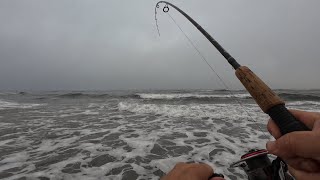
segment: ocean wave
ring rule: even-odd
[[[100,98],[109,97],[109,94],[95,94],[79,93],[68,93],[64,94],[58,95],[58,97],[63,98]]]
[[[150,103],[150,104],[132,101],[123,101],[118,103],[118,109],[121,111],[126,111],[138,114],[140,115],[149,114],[165,116],[174,117],[199,118],[206,117],[215,118],[228,117],[235,120],[241,116],[247,116],[248,114],[244,112],[246,111],[251,114],[255,114],[260,111],[258,106],[255,104],[247,104],[244,106],[237,103],[233,104],[229,103],[207,104],[189,103],[191,104],[178,104],[180,105],[172,104],[164,104]],[[293,101],[287,103],[288,107],[301,109],[306,109],[314,111],[318,109],[317,107],[320,106],[320,102],[312,101]]]
[[[315,106],[320,105],[320,102],[314,101],[295,101],[287,103],[287,105],[292,106],[306,106],[315,105],[317,105]]]
[[[0,95],[15,95],[19,93],[13,92],[0,92]]]
[[[194,94],[190,93],[182,94],[175,93],[167,94],[160,94],[146,93],[143,93],[139,94],[135,94],[142,99],[148,99],[161,100],[165,100],[184,99],[195,99],[193,100],[199,99],[203,100],[206,99],[208,100],[220,98],[245,98],[243,99],[251,98],[250,94],[210,94]]]
[[[284,99],[287,100],[305,100],[314,101],[318,101],[320,100],[320,96],[307,94],[290,93],[289,93],[280,93],[279,96]]]
[[[246,93],[226,94],[206,94],[186,93],[137,93],[139,94],[134,94],[129,97],[133,98],[137,98],[153,100],[176,100],[180,99],[189,100],[203,100],[222,99],[235,98],[244,99],[248,99],[252,98],[250,94]],[[286,100],[297,101],[320,101],[320,96],[316,95],[307,94],[289,93],[280,93],[279,96],[284,99]]]
[[[178,117],[197,118],[206,117],[215,118],[228,117],[231,119],[236,119],[240,116],[247,116],[247,114],[242,111],[242,106],[238,104],[196,104],[180,105],[158,104],[145,104],[133,102],[120,102],[118,105],[118,109],[121,111],[128,111],[133,113],[142,114],[147,114],[162,115],[172,117]],[[246,106],[247,111],[257,110],[259,108],[256,106]]]
[[[1,100],[0,101],[0,110],[7,109],[25,108],[32,108],[34,107],[44,105],[42,104],[34,104],[22,103],[12,102]]]
[[[128,95],[121,95],[117,97],[122,98],[126,98],[139,99],[141,98],[140,95],[136,94],[130,94]]]

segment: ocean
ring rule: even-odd
[[[244,172],[237,168],[230,168],[231,163],[238,160],[242,154],[253,148],[265,148],[266,142],[272,138],[266,130],[266,125],[269,118],[258,107],[246,91],[236,91],[214,90],[150,90],[146,91],[72,91],[21,92],[0,92],[0,179],[86,179],[122,179],[126,180],[145,179],[158,179],[166,173],[178,162],[202,162],[210,164],[218,173],[222,173],[229,179],[246,179]],[[289,108],[313,111],[320,111],[320,90],[277,90],[276,92],[285,100]]]

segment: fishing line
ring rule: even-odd
[[[155,8],[155,20],[157,31],[160,38],[160,33],[158,24],[157,15],[157,8],[161,7],[159,5],[158,3]]]
[[[221,54],[235,70],[235,74],[259,106],[262,111],[270,116],[279,128],[282,135],[296,131],[311,131],[308,127],[300,121],[286,108],[285,103],[276,93],[246,66],[241,66],[214,38],[192,18],[178,7],[166,1],[160,1],[156,4],[155,11],[155,18],[159,36],[160,34],[159,29],[157,24],[156,9],[160,7],[159,4],[164,2],[165,6],[162,11],[166,13],[169,11],[169,5],[176,10],[182,15],[202,33],[206,38]],[[294,179],[287,173],[287,164],[282,159],[278,157],[271,163],[271,159],[267,156],[268,152],[266,149],[258,150],[260,149],[251,149],[248,153],[244,154],[239,161],[234,163],[229,167],[241,167],[246,173],[249,179]],[[230,95],[234,98],[247,114],[250,117],[246,120],[254,122],[263,134],[267,137],[257,121],[255,121],[249,112],[245,108],[240,101],[242,99],[237,99],[233,93],[214,69],[209,65],[210,69],[214,72]],[[174,21],[181,31],[186,37],[190,43],[206,63],[209,64],[208,62],[199,50],[178,24]],[[254,131],[253,127],[250,131]],[[175,19],[172,16],[171,19]]]
[[[193,42],[188,36],[182,29],[181,27],[176,21],[169,13],[169,7],[166,5],[163,9],[163,10],[171,19],[181,32],[192,46],[197,52],[198,54],[201,58],[209,67],[214,74],[218,77],[219,81],[223,84],[224,88],[235,101],[242,107],[244,112],[249,116],[249,118],[248,120],[254,123],[263,134],[266,138],[267,136],[265,132],[264,132],[258,122],[254,120],[254,119],[251,115],[246,109],[245,107],[240,100],[238,100],[234,94],[230,89],[226,83],[225,83],[221,77],[213,67],[209,64],[207,60],[204,56],[196,46]],[[155,11],[155,17],[156,25],[158,32],[158,33],[160,37],[160,33],[157,21],[157,16],[156,18],[157,13],[156,9],[160,7],[156,6]]]

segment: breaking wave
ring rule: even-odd
[[[231,93],[224,92],[225,90],[219,91],[199,91],[198,93],[188,92],[171,91],[170,93],[138,93],[134,92],[121,94],[108,93],[90,92],[86,93],[82,92],[70,92],[62,94],[42,94],[40,98],[43,99],[52,97],[63,98],[120,98],[127,99],[125,98],[131,99],[154,100],[175,100],[208,101],[215,99],[222,99],[222,100],[235,98],[242,99],[252,99],[251,95],[243,91],[239,92],[240,91],[229,92]],[[282,98],[287,101],[320,101],[320,95],[316,94],[311,94],[300,92],[301,93],[291,92],[280,92],[279,95]],[[27,93],[16,93],[14,94],[23,95],[30,95]],[[2,93],[1,95],[5,95],[8,93]]]
[[[294,106],[309,106],[307,105],[311,106],[309,105],[315,105],[319,106],[320,104],[320,102],[314,101],[292,101],[294,102],[287,103],[287,105]]]
[[[180,105],[158,104],[144,104],[132,102],[120,102],[118,105],[118,109],[121,111],[128,111],[134,113],[141,114],[139,115],[146,114],[161,115],[165,116],[174,117],[180,117],[197,118],[202,117],[219,118],[227,116],[231,119],[237,119],[239,116],[239,111],[241,115],[243,112],[239,109],[243,108],[238,104],[196,104]],[[258,106],[249,106],[249,104],[246,108],[251,111],[258,109]]]
[[[207,100],[223,98],[225,99],[228,98],[243,98],[245,99],[250,98],[252,97],[248,94],[219,94],[194,94],[190,93],[184,94],[178,94],[174,93],[170,94],[151,94],[146,93],[142,94],[136,94],[139,98],[144,99],[164,100],[168,100],[185,99],[191,99],[197,100],[195,99],[203,100]]]
[[[6,109],[10,109],[25,108],[31,108],[42,105],[43,104],[36,104],[22,103],[12,102],[1,100],[0,101],[0,110]]]
[[[315,95],[305,94],[289,93],[280,93],[279,96],[284,99],[287,100],[292,100],[297,101],[301,100],[312,101],[320,101],[320,96]]]
[[[109,97],[109,94],[94,94],[78,93],[68,93],[64,94],[58,95],[58,97],[63,98],[100,98]]]
[[[152,93],[140,93],[142,94],[137,94],[131,95],[131,98],[137,98],[151,100],[181,100],[204,100],[223,99],[239,98],[240,99],[250,99],[252,98],[250,94],[246,93],[228,94],[203,94],[183,93],[184,94],[178,93],[163,94],[159,93],[160,94]],[[316,95],[307,94],[289,93],[280,93],[279,96],[285,100],[296,101],[320,101],[320,96]]]

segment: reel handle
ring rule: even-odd
[[[295,131],[309,131],[310,129],[304,124],[300,121],[295,118],[288,110],[285,106],[284,101],[269,88],[265,83],[246,66],[242,66],[237,68],[235,73],[237,77],[241,82],[262,110],[272,118],[279,128],[282,134],[283,135]]]

